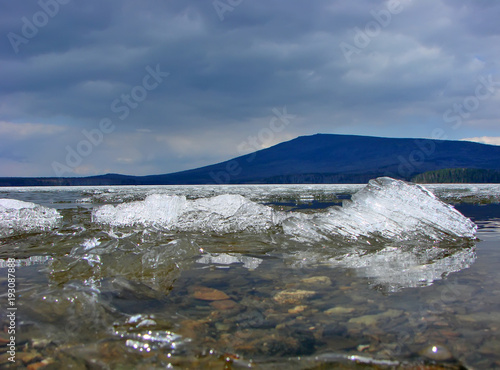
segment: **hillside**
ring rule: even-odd
[[[212,165],[190,170],[168,174],[137,177],[112,174],[82,178],[0,178],[0,186],[45,185],[128,185],[186,184],[269,183],[364,183],[373,177],[388,176],[406,180],[410,180],[419,174],[431,171],[454,168],[465,168],[491,170],[500,170],[500,146],[495,146],[463,141],[452,141],[400,138],[386,138],[350,135],[317,134],[310,136],[302,136],[250,154]]]

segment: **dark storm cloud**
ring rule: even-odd
[[[451,138],[500,136],[497,117],[498,86],[493,86],[493,94],[471,106],[480,75],[498,80],[500,2],[492,1],[419,1],[413,0],[367,1],[226,1],[110,1],[42,0],[29,2],[4,2],[0,14],[0,87],[1,175],[54,175],[53,161],[66,165],[67,147],[75,150],[82,140],[88,140],[81,130],[97,130],[102,119],[108,118],[114,126],[72,170],[79,174],[114,172],[141,174],[169,172],[211,163],[239,155],[238,145],[269,126],[273,108],[286,109],[295,117],[286,129],[258,143],[264,146],[305,134],[320,132],[430,137],[435,128],[440,127]],[[152,89],[141,88],[150,68],[170,74]],[[442,115],[449,109],[463,121],[459,128],[456,119],[445,120]],[[469,111],[454,112],[454,104],[461,104],[469,97]],[[39,27],[44,9],[48,9],[47,22]],[[47,127],[48,136],[39,134],[42,127]],[[140,101],[129,99],[133,91]]]

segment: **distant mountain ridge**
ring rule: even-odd
[[[153,185],[176,184],[237,184],[266,183],[366,183],[369,179],[384,176],[407,180],[425,172],[458,168],[500,171],[500,146],[489,145],[472,142],[405,138],[388,138],[352,135],[318,134],[309,136],[301,136],[265,149],[216,164],[190,170],[167,174],[144,176],[128,176],[115,174],[78,178],[0,178],[0,186],[47,185]]]

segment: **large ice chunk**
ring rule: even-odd
[[[149,195],[144,201],[138,201],[122,204],[116,206],[106,205],[94,210],[92,218],[95,222],[109,224],[113,226],[130,226],[139,225],[156,227],[179,231],[218,232],[222,233],[243,231],[260,232],[276,226],[275,215],[271,207],[252,202],[240,195],[227,194],[209,198],[202,198],[194,200],[188,200],[183,196],[172,196],[160,194]]]
[[[408,183],[390,178],[385,177],[371,180],[367,186],[352,196],[352,200],[344,202],[343,207],[332,207],[326,214],[306,215],[299,215],[289,218],[283,222],[283,228],[285,232],[302,239],[329,239],[333,236],[339,236],[350,240],[362,238],[368,238],[387,239],[393,241],[416,240],[454,240],[462,238],[474,238],[477,228],[475,224],[450,205],[443,202],[422,186]]]
[[[0,237],[4,237],[20,233],[47,230],[51,229],[57,226],[62,217],[57,210],[32,203],[13,199],[0,199]]]

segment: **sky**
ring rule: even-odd
[[[62,0],[16,1],[0,0],[0,176],[86,176],[109,173],[140,175],[168,173],[209,165],[304,135],[322,133],[460,140],[466,139],[500,146],[500,0],[391,0],[387,1],[293,0]]]

